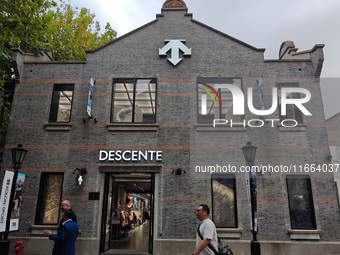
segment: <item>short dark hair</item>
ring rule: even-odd
[[[72,219],[73,217],[73,212],[71,210],[67,210],[64,212],[65,216],[69,219]]]
[[[208,205],[204,204],[200,204],[199,207],[202,207],[204,211],[206,211],[209,216],[210,213],[210,209]]]

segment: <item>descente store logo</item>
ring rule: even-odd
[[[262,127],[267,122],[271,123],[272,128],[275,124],[279,123],[284,127],[294,127],[298,125],[298,121],[294,119],[263,119],[263,117],[272,114],[277,110],[278,104],[278,88],[274,87],[272,89],[272,105],[270,109],[260,109],[262,110],[255,109],[253,102],[253,88],[249,87],[247,90],[247,104],[249,111],[255,115],[261,116],[261,119],[253,119],[240,121],[236,122],[231,119],[230,120],[224,119],[213,119],[213,125],[214,127],[222,125],[238,126],[243,125],[245,128],[248,124],[249,127]],[[233,110],[232,114],[240,116],[244,115],[245,111],[245,97],[243,91],[237,86],[230,84],[215,84],[213,88],[210,84],[199,83],[207,88],[198,88],[206,93],[201,93],[201,115],[207,115],[207,94],[211,97],[215,106],[217,102],[214,98],[218,98],[221,108],[223,102],[217,90],[222,89],[227,89],[231,92],[233,106]],[[287,106],[290,105],[296,106],[304,115],[309,116],[313,115],[305,108],[304,104],[310,101],[311,97],[311,93],[307,89],[296,87],[282,87],[280,95],[281,100],[280,104],[281,116],[287,116]],[[306,95],[302,98],[290,98],[286,95],[290,95],[293,93],[298,93]],[[213,92],[211,93],[208,89],[209,89]]]
[[[136,150],[110,150],[108,151],[104,150],[100,150],[99,153],[99,161],[121,161],[130,162],[151,161],[155,161],[159,162],[162,161],[162,151],[148,150],[144,151]]]

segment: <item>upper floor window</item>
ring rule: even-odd
[[[288,193],[289,207],[291,223],[291,229],[316,229],[316,225],[313,200],[311,185],[310,176],[288,176],[287,179],[287,185]]]
[[[70,122],[71,118],[71,114],[72,104],[73,99],[74,85],[72,84],[55,84],[54,87],[52,101],[51,109],[50,113],[49,122]]]
[[[116,123],[156,123],[156,79],[114,79],[113,82],[112,111],[111,109],[111,122]]]
[[[203,123],[212,124],[214,119],[226,119],[230,123],[231,121],[236,122],[243,120],[244,116],[242,115],[233,115],[233,95],[227,86],[233,85],[242,90],[242,80],[239,78],[198,78],[197,83],[198,93],[198,123]]]
[[[286,107],[286,115],[282,115],[281,110],[281,88],[284,87],[298,87],[298,84],[296,83],[279,83],[278,85],[277,83],[278,91],[278,95],[279,101],[278,99],[279,107],[278,105],[279,111],[280,121],[281,121],[285,119],[291,119],[296,120],[296,122],[300,124],[303,123],[303,118],[301,110],[294,104],[287,104]],[[287,93],[286,96],[287,99],[299,99],[300,97],[300,93]]]
[[[221,228],[238,228],[237,214],[237,210],[236,187],[236,183],[235,176],[229,176],[226,178],[212,178],[212,216],[215,223],[216,227]]]

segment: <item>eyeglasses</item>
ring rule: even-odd
[[[201,210],[197,209],[196,212],[204,211],[205,210]]]

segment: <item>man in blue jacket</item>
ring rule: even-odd
[[[75,255],[75,241],[78,235],[78,227],[77,223],[73,222],[71,218],[72,218],[72,211],[68,210],[64,212],[61,232],[57,235],[52,234],[50,230],[46,230],[44,231],[45,235],[49,237],[50,240],[54,240],[55,242],[52,255]]]

